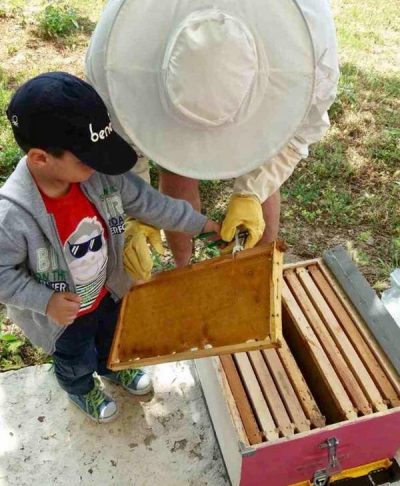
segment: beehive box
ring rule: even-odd
[[[153,277],[150,281],[134,286],[131,291],[124,299],[107,366],[114,370],[215,355],[224,353],[278,346],[281,341],[281,315],[282,251],[279,242],[239,253],[234,258],[230,255],[199,263],[186,268],[163,272]]]
[[[340,471],[394,456],[400,447],[400,382],[399,378],[400,330],[385,310],[377,297],[341,248],[327,254],[323,260],[317,260],[284,267],[284,279],[282,295],[283,311],[283,342],[281,348],[228,355],[217,358],[197,360],[196,365],[221,450],[233,485],[252,486],[284,486],[314,479],[322,474],[328,476]]]

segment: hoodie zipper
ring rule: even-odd
[[[118,261],[115,249],[112,243],[112,236],[111,232],[107,218],[103,211],[102,205],[97,205],[94,198],[90,194],[90,190],[82,184],[80,184],[81,189],[89,200],[95,207],[99,213],[103,220],[107,229],[108,239],[107,245],[109,254],[110,252],[113,260],[111,260],[109,255],[107,267],[107,275],[112,275],[114,270],[115,266],[114,262]],[[112,291],[106,286],[107,290],[112,293]]]
[[[59,235],[57,227],[54,216],[51,214],[48,215],[52,228],[56,236],[55,240],[56,240],[58,248],[58,254],[62,256],[61,257],[62,260],[65,265],[66,271],[68,272],[69,280],[71,283],[71,287],[69,291],[75,293],[76,293],[76,289],[71,272],[70,271],[69,266],[66,260],[64,251]]]

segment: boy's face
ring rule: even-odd
[[[59,181],[74,183],[83,182],[89,179],[95,170],[84,164],[74,155],[70,151],[65,151],[62,156],[56,157],[47,153],[46,173],[47,177],[53,178]]]

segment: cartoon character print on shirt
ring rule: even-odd
[[[108,257],[107,244],[104,234],[104,229],[97,217],[87,218],[81,220],[78,226],[65,242],[64,247],[65,256],[76,287],[76,293],[82,297],[81,311],[90,306],[96,299],[105,284],[106,278],[106,269]]]

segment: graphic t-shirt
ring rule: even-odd
[[[96,208],[83,193],[79,184],[73,182],[67,195],[56,198],[52,198],[41,192],[47,211],[54,216],[60,240],[63,246],[64,254],[76,288],[76,292],[82,299],[79,316],[95,310],[107,292],[104,286],[106,279],[106,270],[108,257],[107,244],[107,232],[105,224]]]

